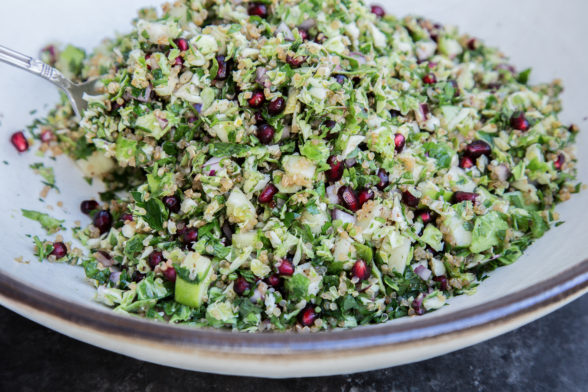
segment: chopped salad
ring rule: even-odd
[[[131,33],[107,40],[90,54],[74,46],[46,48],[42,57],[76,81],[97,78],[103,94],[85,97],[89,104],[79,122],[66,99],[35,126],[44,151],[70,154],[89,179],[101,178],[109,189],[97,200],[85,200],[80,207],[92,222],[74,233],[89,252],[72,252],[72,245],[35,239],[40,257],[80,263],[97,288],[96,299],[116,311],[168,322],[250,331],[348,328],[421,314],[443,307],[451,296],[471,294],[491,269],[515,262],[529,245],[559,220],[554,207],[578,190],[573,142],[579,129],[559,122],[561,83],[529,85],[529,70],[518,72],[498,50],[456,30],[418,17],[398,18],[359,0],[291,0],[254,2],[181,0],[163,5],[163,13],[142,9]],[[47,215],[26,210],[28,217],[59,231],[61,224]]]

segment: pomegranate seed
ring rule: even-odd
[[[180,56],[178,56],[174,61],[174,65],[177,66],[183,66],[184,62],[183,58]]]
[[[454,193],[453,198],[455,203],[460,203],[466,201],[470,201],[475,204],[477,199],[478,195],[478,194],[471,192],[466,192],[458,191]]]
[[[491,153],[491,146],[486,142],[482,140],[476,140],[466,146],[466,150],[465,151],[468,156],[475,159],[483,155],[489,156]]]
[[[308,31],[305,29],[299,27],[298,30],[301,37],[303,41],[307,41],[308,40],[310,36]]]
[[[169,211],[174,213],[178,213],[180,210],[181,204],[179,198],[176,196],[165,196],[162,200],[164,204]]]
[[[420,217],[422,221],[425,225],[433,221],[433,217],[431,211],[425,210],[426,211],[422,211],[418,212],[418,216]]]
[[[45,143],[48,143],[54,140],[55,139],[54,135],[52,131],[48,129],[45,129],[41,131],[40,136],[40,140]]]
[[[268,103],[268,113],[271,115],[278,115],[284,111],[285,107],[285,102],[284,98],[280,97],[278,97]]]
[[[253,16],[258,16],[261,18],[266,18],[268,14],[267,7],[265,4],[259,3],[251,3],[248,8],[248,15]]]
[[[273,287],[278,287],[281,285],[281,281],[280,277],[276,274],[274,274],[267,278],[267,280],[268,284]]]
[[[17,151],[21,153],[27,151],[29,148],[29,144],[27,140],[22,131],[18,131],[18,132],[13,133],[10,140],[13,145],[17,150]]]
[[[258,124],[266,122],[265,121],[265,120],[262,113],[258,111],[259,112],[255,112],[254,115],[255,122]]]
[[[217,56],[216,58],[218,65],[218,69],[217,74],[215,79],[218,80],[226,80],[226,79],[228,75],[228,65],[226,61],[225,60],[225,56]]]
[[[62,242],[54,242],[53,245],[53,249],[50,255],[52,255],[56,257],[56,259],[60,259],[66,256],[68,251],[66,245]]]
[[[250,290],[251,286],[249,282],[243,277],[239,276],[234,282],[233,289],[238,295],[242,296],[246,291]]]
[[[112,216],[110,212],[105,210],[101,210],[94,216],[93,223],[94,226],[99,229],[100,233],[102,234],[109,231],[112,226]]]
[[[433,277],[433,280],[436,282],[440,283],[441,288],[444,292],[445,291],[449,290],[449,286],[447,278],[445,275],[443,275],[439,276]]]
[[[523,112],[517,112],[512,116],[510,120],[510,124],[513,128],[524,132],[527,131],[530,127],[530,125]]]
[[[278,193],[278,189],[274,184],[270,183],[265,186],[265,187],[260,194],[258,198],[258,201],[265,204],[270,203],[273,199],[274,195]]]
[[[261,106],[265,101],[265,96],[263,92],[258,90],[258,91],[253,92],[253,93],[251,97],[248,101],[249,106],[253,108],[257,108]]]
[[[265,124],[263,124],[258,127],[257,132],[257,136],[261,143],[266,145],[271,143],[274,137],[275,131],[275,130],[271,125]]]
[[[93,211],[97,209],[98,209],[99,205],[98,204],[95,200],[86,200],[81,202],[80,207],[81,212],[85,214],[89,214]]]
[[[474,166],[474,161],[468,156],[462,156],[460,160],[459,166],[464,169],[468,169]]]
[[[277,268],[280,275],[287,276],[292,276],[294,273],[294,267],[291,261],[286,258],[284,258],[280,263]]]
[[[327,161],[331,168],[325,172],[328,181],[332,182],[336,182],[342,178],[344,170],[343,162],[338,160],[335,156],[330,156]]]
[[[436,76],[432,73],[428,73],[430,74],[425,75],[422,80],[425,84],[430,84],[428,85],[435,84],[437,81]]]
[[[191,248],[191,247],[198,239],[198,230],[194,228],[190,228],[184,230],[181,235],[182,235],[182,240],[186,247]]]
[[[162,262],[164,261],[163,253],[160,251],[153,251],[148,257],[148,262],[149,264],[153,269]]]
[[[406,205],[410,207],[417,207],[420,201],[421,200],[408,191],[404,191],[403,193],[402,191],[402,202]]]
[[[132,279],[133,281],[139,283],[137,282],[141,282],[145,277],[145,275],[137,271],[133,274]]]
[[[403,149],[405,145],[405,138],[403,134],[397,133],[394,137],[395,147],[395,151],[398,153],[400,153]]]
[[[120,218],[122,222],[128,222],[126,221],[132,222],[133,220],[133,215],[128,213],[124,213],[126,214],[122,214]]]
[[[554,163],[554,167],[559,171],[561,171],[565,162],[565,157],[561,152],[557,157],[556,161]]]
[[[368,267],[366,262],[364,260],[358,259],[354,264],[352,268],[352,274],[356,277],[361,281],[368,279],[370,275],[370,271]]]
[[[341,204],[348,209],[354,212],[359,209],[359,201],[357,196],[354,190],[349,186],[343,186],[338,189],[338,194]]]
[[[383,17],[387,14],[386,13],[382,6],[376,5],[372,5],[371,8],[371,13],[375,14],[378,17]]]
[[[312,326],[317,318],[317,315],[314,309],[311,305],[309,305],[303,309],[299,316],[299,320],[302,325],[304,326],[308,326],[308,327]]]
[[[179,50],[183,52],[188,50],[189,49],[189,45],[186,39],[180,38],[174,41],[176,44]]]
[[[292,68],[298,68],[306,59],[306,57],[302,56],[297,56],[295,57],[288,55],[287,54],[286,61]]]
[[[335,78],[336,82],[340,84],[341,85],[343,85],[347,79],[348,78],[344,75],[338,74],[334,76],[336,77]]]
[[[468,40],[467,45],[468,49],[472,51],[477,49],[479,45],[478,41],[474,38],[470,38],[472,39]]]
[[[374,192],[370,189],[362,189],[359,193],[359,205],[362,206],[369,200],[373,200],[375,196]]]
[[[423,294],[421,294],[416,298],[414,299],[411,305],[411,306],[415,312],[416,315],[423,315],[426,311],[422,304],[423,300]]]
[[[380,168],[377,173],[377,175],[380,179],[380,182],[375,186],[379,189],[383,191],[388,185],[389,183],[389,176],[387,172],[382,168]]]
[[[176,276],[177,276],[175,268],[171,267],[168,267],[166,270],[162,271],[164,276],[167,280],[171,282],[175,282],[176,280]]]

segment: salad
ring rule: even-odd
[[[253,2],[218,0],[180,0],[164,5],[162,14],[150,9],[141,10],[131,33],[107,40],[90,54],[74,46],[45,48],[42,57],[76,81],[98,78],[103,94],[85,97],[89,106],[79,121],[66,99],[35,125],[33,133],[46,153],[70,155],[89,179],[102,179],[107,187],[99,202],[88,197],[80,206],[90,219],[74,231],[85,252],[62,240],[35,239],[38,257],[81,265],[97,289],[96,300],[120,312],[168,322],[249,331],[349,328],[407,316],[421,315],[443,307],[451,296],[473,293],[489,271],[517,260],[529,246],[559,220],[554,207],[578,191],[573,143],[579,129],[559,122],[561,82],[529,85],[530,69],[518,72],[498,50],[454,29],[417,17],[398,18],[360,0],[292,0]],[[63,224],[45,213],[22,211],[54,232]],[[17,133],[12,142],[23,152],[28,146]],[[35,168],[49,177],[45,167]]]

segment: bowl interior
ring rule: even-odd
[[[96,196],[102,184],[88,185],[80,172],[67,157],[60,157],[55,161],[36,155],[34,150],[20,156],[8,142],[9,135],[16,130],[25,128],[34,118],[44,114],[59,98],[57,90],[49,84],[22,71],[0,64],[0,134],[4,135],[0,144],[0,226],[1,272],[41,289],[48,295],[70,300],[88,307],[104,310],[102,306],[92,301],[94,290],[81,269],[67,265],[37,261],[32,251],[34,242],[26,235],[36,235],[48,239],[36,222],[21,218],[20,207],[47,212],[60,219],[66,219],[70,228],[75,220],[87,225],[88,219],[79,212],[79,201]],[[579,0],[556,2],[516,1],[498,0],[493,2],[449,0],[393,1],[381,1],[390,13],[400,15],[421,14],[444,23],[458,25],[462,31],[482,38],[492,45],[500,47],[520,69],[533,66],[532,81],[536,83],[562,78],[566,89],[563,96],[564,108],[561,118],[566,123],[577,123],[582,128],[588,128],[588,91],[583,74],[588,67],[588,53],[584,39],[588,33],[583,17],[588,11],[588,3]],[[12,2],[0,15],[0,36],[3,45],[34,55],[48,41],[68,42],[90,49],[115,31],[129,31],[129,23],[140,6],[157,4],[157,1],[128,0],[124,2],[109,0],[94,2],[61,1],[57,4],[37,0],[24,3]],[[548,279],[588,258],[588,248],[585,244],[588,221],[584,217],[584,208],[588,203],[588,192],[584,191],[556,209],[565,223],[551,230],[531,247],[517,263],[494,271],[473,296],[462,296],[451,300],[451,305],[424,317],[432,318],[458,312],[524,289]],[[42,180],[28,166],[36,162],[54,166],[59,193],[53,190],[41,201]],[[580,180],[588,180],[588,135],[583,131],[578,138]],[[392,323],[411,323],[418,319],[406,318]],[[32,5],[37,12],[29,12]]]

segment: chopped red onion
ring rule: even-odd
[[[353,167],[356,163],[357,162],[355,158],[350,158],[345,160],[345,166],[349,168]]]
[[[303,29],[308,30],[315,26],[316,25],[316,21],[313,19],[307,19],[300,24],[299,27]]]
[[[422,280],[427,281],[429,280],[432,274],[432,272],[426,267],[422,265],[418,265],[414,270],[415,274],[417,274]]]
[[[352,52],[351,51],[350,56],[358,61],[359,65],[362,65],[367,63],[367,61],[365,57],[362,53],[356,52]]]
[[[202,167],[203,168],[207,169],[211,172],[210,173],[214,172],[214,174],[208,174],[212,176],[216,173],[216,172],[221,170],[221,164],[220,166],[221,158],[217,157],[213,157],[206,161]]]
[[[278,26],[275,32],[276,37],[279,33],[283,33],[285,41],[294,41],[294,36],[290,28],[283,22],[281,22]]]
[[[263,86],[268,79],[267,75],[266,74],[267,70],[263,67],[258,67],[256,70],[256,77],[255,81],[259,84]]]
[[[95,253],[95,257],[98,262],[104,266],[107,267],[114,265],[114,260],[105,252],[103,251],[99,251]]]

